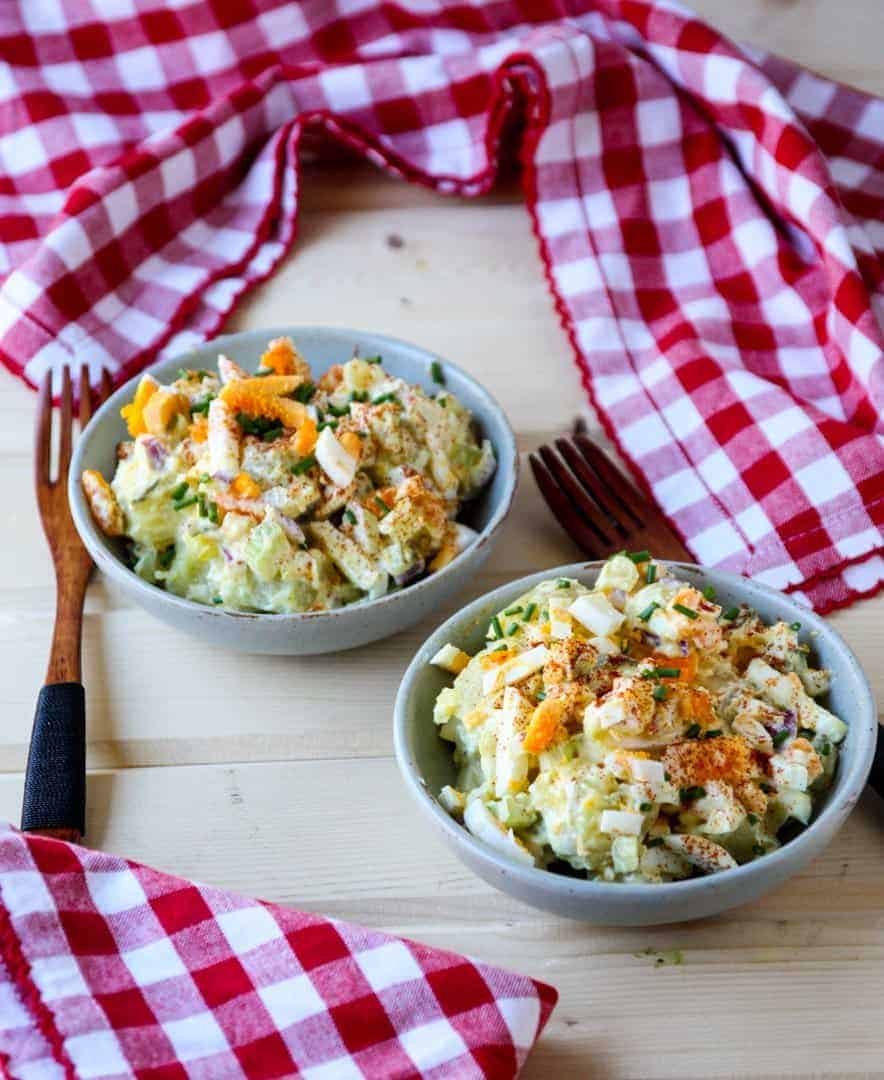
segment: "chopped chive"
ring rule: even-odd
[[[212,604],[219,605],[223,603],[223,598],[220,596],[216,596],[212,598]]]
[[[693,620],[699,617],[696,611],[679,603],[673,603],[673,609]]]
[[[177,374],[178,379],[190,380],[192,376],[193,372],[187,369],[179,368]]]
[[[302,475],[311,469],[316,463],[316,459],[314,455],[310,454],[302,458],[290,467],[290,471],[295,475]]]
[[[187,498],[173,503],[173,507],[176,511],[180,511],[192,505],[196,504],[198,500],[196,495],[192,495]]]
[[[368,401],[368,393],[365,391],[353,391],[350,395],[350,402],[364,403]]]
[[[671,777],[668,771],[664,771],[664,778],[665,782],[669,783],[671,781]]]
[[[374,356],[365,358],[365,362],[372,365],[380,365],[382,362],[382,358],[379,354]]]
[[[199,516],[204,517],[208,517],[208,507],[205,495],[202,493],[198,493],[197,498],[199,512]]]
[[[739,614],[739,607],[733,606],[728,608],[722,613],[721,618],[727,621],[734,621]]]
[[[381,497],[375,494],[374,501],[376,507],[382,516],[384,516],[389,512],[390,508]]]
[[[356,525],[357,521],[356,517],[352,510],[348,508],[344,510],[343,515],[344,519],[352,525]]]
[[[658,847],[663,845],[664,841],[663,837],[659,836],[647,838],[645,844],[645,848],[653,848]]]
[[[816,732],[812,729],[804,727],[798,727],[798,736],[808,739],[812,739]]]
[[[723,733],[722,729],[709,729],[703,735],[704,739],[711,739],[715,738],[720,737]]]
[[[490,627],[494,633],[494,639],[501,639],[504,635],[499,617],[496,615],[491,619]]]
[[[757,843],[753,843],[752,850],[753,854],[758,855],[764,855],[766,851],[764,845]]]
[[[649,550],[641,550],[643,551],[631,552],[626,552],[626,557],[635,563],[640,564],[646,562],[651,558]]]
[[[640,621],[648,621],[655,610],[661,606],[656,601],[652,601],[639,615],[638,617]]]
[[[685,738],[695,738],[701,733],[701,724],[694,722],[685,730]]]
[[[659,678],[679,678],[681,673],[680,668],[657,667],[652,669],[653,676]]]
[[[267,429],[263,432],[262,437],[263,441],[270,442],[280,437],[284,432],[282,425],[277,425],[277,426]]]
[[[647,584],[651,584],[656,581],[657,567],[655,563],[649,563],[646,572],[646,580]]]
[[[826,757],[830,755],[832,748],[831,744],[828,738],[823,738],[820,744],[819,751],[822,756]]]
[[[184,497],[189,489],[189,485],[186,480],[181,482],[170,492],[170,496],[173,501],[177,501]]]
[[[790,629],[796,632],[800,631],[802,624],[797,621],[790,624]]]
[[[168,569],[174,559],[175,553],[175,546],[171,545],[162,552],[159,555],[157,559],[158,566],[162,569]]]
[[[508,650],[508,646],[504,643],[497,644],[491,651],[503,651]]]
[[[513,636],[519,629],[519,623],[514,623],[507,629],[507,636]]]
[[[716,591],[714,587],[710,585],[708,585],[702,590],[702,594],[706,600],[710,601],[714,601],[716,595]]]
[[[681,803],[690,802],[702,798],[706,796],[706,789],[699,785],[684,787],[678,789]]]
[[[333,430],[335,430],[338,426],[338,420],[327,420],[329,421],[324,421],[318,425],[318,431],[322,432],[321,431],[327,428]]]
[[[523,608],[520,605],[504,610],[504,614],[508,616],[520,614],[523,612]]]
[[[209,473],[204,473],[200,476],[199,481],[201,483],[207,483],[211,481],[211,477]]]
[[[790,734],[789,730],[787,728],[783,728],[773,734],[772,741],[775,748],[780,747],[789,738]]]
[[[652,696],[656,701],[660,702],[665,700],[667,696],[667,690],[666,686],[662,684],[658,684],[652,691]]]
[[[568,578],[559,578],[556,582],[557,589],[562,589],[569,588],[571,583]]]
[[[540,702],[541,701],[545,700],[547,696],[546,691],[541,690],[536,693],[536,700]]]
[[[208,514],[210,522],[214,524],[218,524],[220,515],[218,506],[216,502],[212,501],[208,503]]]
[[[380,395],[372,400],[371,404],[376,405],[391,402],[398,404],[400,404],[398,396],[393,392],[389,392]]]
[[[192,414],[198,413],[207,414],[211,403],[215,396],[213,395],[208,395],[208,396],[199,401],[194,403],[189,407]]]
[[[303,382],[295,390],[292,395],[295,400],[303,404],[309,403],[316,394],[316,388],[314,384],[310,382]]]
[[[342,417],[348,415],[349,411],[349,406],[340,407],[328,402],[326,409],[328,413],[335,417]]]
[[[448,401],[447,397],[437,397],[436,399],[440,407],[447,408]]]
[[[536,604],[532,602],[533,603],[529,603],[525,609],[524,616],[524,620],[529,623],[536,611]]]
[[[747,819],[750,825],[754,825],[758,823],[759,818],[755,813],[749,812],[747,815]]]
[[[441,364],[437,361],[433,361],[431,368],[431,373],[433,381],[438,384],[443,384],[446,382]]]
[[[646,802],[640,803],[639,810],[642,812],[647,812],[651,810],[653,804]]]

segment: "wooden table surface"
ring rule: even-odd
[[[704,922],[643,930],[594,928],[543,915],[490,890],[441,847],[402,788],[392,755],[391,707],[401,674],[436,618],[385,642],[338,656],[297,659],[249,657],[213,650],[158,623],[96,575],[87,599],[85,658],[89,736],[89,843],[183,875],[448,947],[548,980],[561,991],[560,1003],[524,1074],[529,1078],[884,1075],[884,807],[868,793],[839,837],[804,873],[761,901]],[[384,331],[425,345],[473,371],[507,409],[523,452],[570,426],[583,399],[570,349],[556,318],[516,183],[482,200],[461,201],[405,186],[362,166],[306,173],[298,243],[287,263],[230,319],[229,330],[302,323],[345,324]],[[0,815],[18,821],[23,769],[36,692],[43,679],[53,605],[52,576],[31,493],[30,452],[33,398],[18,380],[0,375],[0,482],[8,508],[0,548],[0,718]],[[884,93],[880,48],[883,0],[705,0],[694,5],[727,31],[864,88]],[[516,507],[490,563],[463,601],[514,577],[572,560],[576,552],[547,514],[525,469]],[[884,594],[832,618],[865,663],[880,702],[884,703]]]

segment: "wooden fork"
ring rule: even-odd
[[[70,372],[66,367],[62,379],[58,440],[58,463],[53,480],[51,467],[52,415],[52,375],[47,373],[40,390],[37,411],[34,478],[41,523],[53,557],[56,582],[56,615],[46,680],[38,698],[26,770],[22,815],[22,830],[73,841],[79,840],[85,832],[85,694],[81,679],[82,612],[86,588],[93,564],[74,527],[68,502],[67,485],[73,442],[73,399]],[[109,372],[103,372],[102,386],[94,401],[85,364],[80,373],[79,418],[81,430],[112,388]]]
[[[561,438],[555,440],[555,449],[545,444],[529,456],[530,465],[541,493],[558,522],[574,542],[591,558],[602,558],[623,547],[649,551],[656,557],[669,560],[693,562],[694,558],[650,500],[639,492],[627,478],[587,436],[576,433],[571,439]]]

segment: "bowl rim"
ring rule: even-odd
[[[666,883],[632,883],[602,882],[557,874],[541,868],[522,866],[477,839],[445,811],[428,790],[411,749],[408,704],[415,681],[439,646],[492,601],[495,609],[547,578],[576,577],[601,568],[606,560],[593,560],[554,567],[514,580],[480,596],[445,621],[421,644],[403,676],[394,707],[394,750],[399,770],[410,792],[456,847],[465,847],[475,859],[533,892],[550,890],[589,901],[609,901],[618,897],[623,903],[684,901],[699,893],[743,884],[748,894],[752,885],[781,869],[785,878],[790,864],[821,834],[820,826],[828,825],[833,835],[852,810],[867,781],[875,751],[878,725],[877,709],[871,687],[856,656],[840,634],[813,611],[771,586],[752,580],[750,586],[801,615],[802,629],[834,640],[844,651],[858,695],[857,706],[849,727],[856,732],[857,752],[847,774],[839,773],[822,810],[803,831],[776,850],[750,862],[707,876]],[[695,573],[710,574],[736,592],[746,588],[747,578],[730,572],[672,560],[660,560],[668,565]]]
[[[355,612],[376,611],[427,589],[460,569],[463,559],[488,544],[499,531],[511,510],[519,481],[519,456],[514,432],[501,405],[477,379],[459,365],[414,343],[382,333],[318,324],[257,328],[214,337],[187,351],[151,364],[119,386],[94,414],[75,444],[68,476],[68,498],[77,532],[99,569],[152,602],[165,603],[184,614],[219,620],[246,620],[269,624],[304,623],[344,617]],[[510,480],[485,526],[472,543],[443,568],[413,584],[372,600],[363,600],[325,611],[284,613],[245,612],[210,606],[187,599],[144,581],[105,546],[85,499],[79,479],[87,450],[98,429],[128,401],[142,375],[170,368],[208,349],[219,352],[244,338],[289,336],[297,340],[298,334],[331,333],[342,336],[350,334],[384,347],[401,348],[418,351],[429,365],[437,362],[456,372],[484,402],[489,411],[496,414],[502,426],[502,445],[494,445],[498,469],[508,463]]]

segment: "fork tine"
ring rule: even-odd
[[[588,465],[575,446],[567,438],[558,438],[554,444],[576,477],[585,493],[597,504],[598,509],[605,521],[606,527],[615,529],[624,539],[634,524],[628,519],[624,524],[622,512],[618,514],[616,507],[608,492],[600,482],[598,477]]]
[[[574,441],[581,453],[598,477],[611,499],[628,515],[635,527],[642,528],[644,523],[631,504],[637,501],[642,504],[645,500],[638,493],[628,479],[588,437],[579,434],[574,436]],[[620,491],[626,492],[628,496],[627,501],[621,496]]]
[[[52,374],[50,370],[45,375],[39,391],[35,436],[34,457],[34,473],[35,485],[39,489],[50,482],[51,441],[52,429]]]
[[[60,406],[58,478],[63,484],[66,480],[71,457],[73,432],[72,385],[70,367],[65,365],[62,374],[62,388]]]
[[[598,509],[559,457],[549,446],[541,446],[538,454],[578,514],[582,516],[599,541],[606,546],[612,543],[607,524],[599,513]]]
[[[85,428],[91,418],[92,412],[92,407],[91,390],[88,364],[81,364],[79,383],[79,406],[78,413],[81,432]]]
[[[106,369],[102,369],[101,390],[101,394],[98,403],[102,403],[110,396],[113,391],[113,381],[111,373]]]
[[[557,484],[540,458],[532,452],[529,456],[529,462],[538,487],[557,521],[573,541],[590,557],[597,558],[599,554],[599,545],[598,540],[574,509]]]

